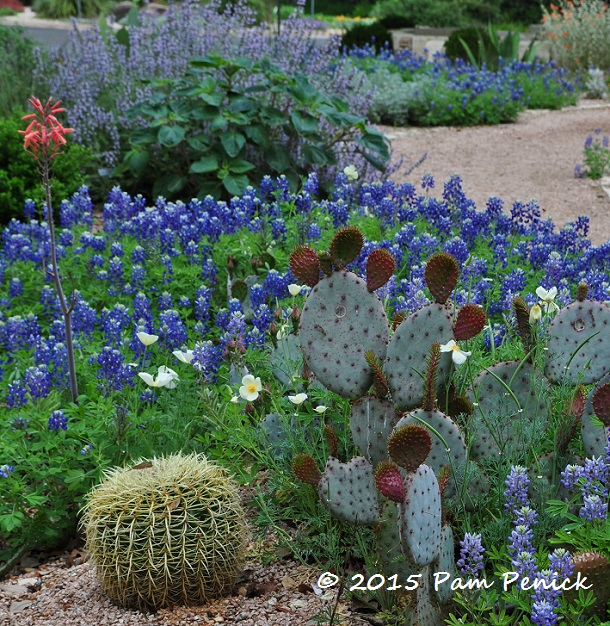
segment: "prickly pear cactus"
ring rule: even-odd
[[[124,607],[145,610],[154,610],[166,607],[202,604],[231,590],[243,563],[248,533],[237,484],[228,476],[225,470],[212,464],[202,455],[178,455],[141,461],[132,467],[116,468],[107,472],[103,481],[88,494],[81,523],[86,539],[86,549],[96,570],[99,582],[111,599]]]
[[[574,568],[574,578],[578,573],[587,578],[586,584],[591,585],[594,591],[595,603],[583,611],[583,617],[590,617],[595,615],[601,618],[607,617],[607,606],[610,599],[610,562],[604,555],[594,552],[582,552],[572,556],[572,561]],[[567,602],[575,601],[578,596],[578,592],[574,590],[569,590],[564,593]]]
[[[582,423],[581,430],[584,450],[587,456],[590,457],[594,456],[603,457],[605,453],[604,449],[608,441],[608,437],[610,434],[610,403],[608,400],[608,392],[610,389],[610,373],[601,379],[591,391],[588,396],[582,416]],[[595,425],[591,419],[594,414],[605,426]]]
[[[373,384],[373,376],[365,357],[366,351],[372,351],[380,361],[385,358],[389,333],[388,321],[382,303],[376,295],[368,291],[365,281],[350,272],[343,270],[334,272],[331,276],[320,281],[312,290],[306,301],[301,315],[299,336],[302,349],[308,366],[324,386],[344,397],[354,399],[363,396]]]
[[[404,503],[400,506],[400,513],[398,521],[402,547],[408,557],[412,559],[418,566],[423,567],[433,562],[440,552],[442,523],[440,495],[437,478],[429,467],[423,465],[407,478],[407,491]]]
[[[468,396],[475,408],[471,418],[472,432],[476,434],[471,447],[471,459],[476,460],[486,458],[497,458],[501,453],[508,454],[510,449],[519,453],[530,445],[534,437],[547,427],[548,419],[548,408],[544,399],[548,396],[548,383],[529,363],[520,361],[507,361],[495,365],[480,373],[474,380]]]
[[[440,304],[431,304],[423,307],[404,320],[393,335],[387,350],[387,357],[384,369],[395,407],[399,411],[411,410],[421,405],[423,400],[422,376],[426,361],[433,343],[447,344],[453,337],[453,321],[450,307]],[[437,391],[446,383],[452,366],[450,353],[443,353],[437,369]]]
[[[334,516],[343,521],[356,525],[364,526],[376,524],[379,520],[378,501],[372,467],[368,461],[362,457],[356,457],[346,464],[342,463],[333,457],[328,457],[326,467],[318,484],[318,492],[321,500],[329,509]]]
[[[381,399],[374,396],[366,396],[352,403],[350,419],[350,427],[352,438],[362,455],[366,457],[373,466],[388,458],[387,440],[390,433],[398,421],[400,417],[394,408],[391,402],[385,399]]]
[[[551,381],[557,383],[565,381],[571,384],[590,384],[600,379],[610,371],[610,308],[601,302],[589,301],[576,301],[558,312],[549,327],[548,351],[545,372]]]

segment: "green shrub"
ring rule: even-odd
[[[377,169],[384,170],[390,156],[385,137],[365,124],[367,119],[350,114],[348,105],[337,97],[325,97],[302,74],[289,75],[266,60],[255,62],[241,57],[232,61],[219,57],[208,56],[192,60],[184,78],[145,81],[154,90],[148,101],[131,109],[127,115],[144,120],[144,127],[131,133],[129,138],[131,147],[115,174],[132,192],[155,197],[162,195],[167,198],[241,195],[248,185],[257,184],[264,175],[285,176],[294,188],[313,169],[337,165],[342,155],[360,154]],[[329,182],[321,175],[321,183]]]
[[[78,0],[34,0],[33,8],[40,17],[52,19],[64,19],[78,16]],[[82,17],[90,18],[109,13],[114,3],[112,0],[81,0],[80,8]]]
[[[26,128],[27,122],[22,121],[23,112],[16,111],[10,118],[0,120],[0,193],[0,223],[8,223],[13,217],[21,218],[25,201],[30,198],[39,204],[44,201],[44,193],[40,181],[40,175],[33,158],[24,151],[22,135],[17,132]],[[79,187],[88,183],[89,178],[86,172],[93,170],[94,157],[89,149],[77,144],[71,143],[69,138],[64,154],[54,164],[52,189],[54,198],[58,203],[60,199],[69,198]]]
[[[481,39],[486,46],[490,44],[489,36],[485,29],[478,27],[470,26],[456,30],[450,34],[445,43],[444,48],[446,56],[453,61],[459,58],[468,61],[468,55],[464,43],[467,45],[469,49],[477,58],[481,51]]]
[[[2,62],[0,66],[0,117],[9,117],[14,107],[25,107],[28,99],[32,94],[33,88],[34,55],[33,51],[37,44],[32,38],[28,36],[22,28],[4,26],[0,25],[0,58]]]
[[[390,32],[385,26],[378,22],[370,24],[358,24],[349,29],[343,36],[341,42],[341,46],[349,49],[355,47],[363,47],[367,44],[372,45],[378,53],[384,46],[387,42],[392,48],[392,37]]]
[[[382,18],[392,15],[398,15],[417,26],[426,26],[439,28],[459,26],[462,20],[460,9],[452,1],[436,0],[429,0],[425,2],[421,2],[421,0],[383,0],[376,5],[375,13],[377,17]]]
[[[379,20],[379,22],[389,30],[393,29],[414,28],[416,25],[415,21],[410,17],[406,15],[389,14]]]

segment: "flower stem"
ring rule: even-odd
[[[75,362],[71,323],[72,306],[68,307],[61,283],[58,268],[55,236],[51,198],[49,158],[43,158],[41,164],[43,183],[46,196],[46,200],[47,220],[49,228],[50,238],[50,249],[52,268],[52,277],[60,303],[60,306],[63,314],[66,340],[66,344],[72,401],[76,404],[79,396]]]

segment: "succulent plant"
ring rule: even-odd
[[[610,372],[600,380],[590,392],[586,402],[582,416],[582,421],[581,430],[584,450],[587,456],[604,456],[605,452],[604,449],[607,443],[610,432],[610,423],[608,420],[607,394],[610,383]],[[597,425],[593,423],[592,416],[595,416],[605,425]]]
[[[581,552],[572,556],[572,561],[575,575],[579,573],[588,579],[585,584],[590,585],[594,591],[595,599],[594,604],[586,609],[583,613],[583,617],[590,617],[594,615],[602,618],[607,616],[607,606],[610,599],[610,562],[606,556],[595,552]],[[568,602],[573,601],[578,597],[578,593],[574,590],[569,590],[565,592],[565,597]]]
[[[113,601],[124,607],[145,610],[154,610],[165,607],[201,604],[229,592],[243,563],[248,532],[237,486],[224,469],[212,464],[202,455],[177,455],[140,461],[131,467],[117,468],[107,471],[104,480],[88,494],[81,523],[86,539],[86,549],[96,570],[99,583]]]
[[[610,308],[603,303],[594,301],[576,301],[558,312],[549,327],[548,353],[545,372],[552,382],[557,383],[564,381],[570,384],[590,384],[596,382],[610,371]]]

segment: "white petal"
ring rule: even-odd
[[[298,405],[302,404],[307,398],[307,394],[303,393],[300,393],[294,396],[288,396],[289,399],[293,404]]]
[[[256,381],[253,375],[249,374],[246,374],[242,379],[242,385],[245,386],[252,384]]]
[[[260,377],[256,377],[258,378],[254,379],[254,385],[257,392],[261,391],[262,387],[262,385]]]
[[[536,295],[542,300],[546,300],[548,292],[542,287],[540,285],[536,290]]]
[[[327,407],[323,405],[321,405],[314,408],[315,411],[321,414],[325,412],[327,409]]]
[[[302,288],[302,286],[295,284],[291,284],[287,286],[290,293],[292,296],[296,296],[301,292]]]
[[[466,360],[470,353],[467,354],[461,351],[454,351],[452,357],[453,361],[456,365],[460,365],[464,363]]]
[[[237,396],[233,396],[230,401],[231,402],[237,404],[239,401],[239,397]]]
[[[137,374],[144,382],[150,386],[155,386],[153,376],[145,372],[141,372]]]
[[[168,374],[172,379],[180,380],[178,375],[175,371],[168,367],[164,366],[161,366],[158,368],[159,376]]]
[[[193,350],[188,350],[185,352],[178,350],[176,350],[171,353],[180,361],[189,364],[193,359]]]
[[[453,348],[456,344],[455,340],[451,339],[447,344],[441,344],[440,347],[440,351],[443,352],[448,352],[453,350]]]
[[[552,300],[557,296],[558,291],[556,287],[552,287],[547,293],[547,299]]]
[[[166,373],[159,373],[155,380],[154,387],[162,387],[169,386],[169,384],[173,382],[173,378],[170,374]],[[175,382],[174,385],[175,387]]]
[[[154,343],[159,339],[159,336],[146,333],[147,332],[138,332],[136,335],[139,340],[146,346],[152,345]]]

